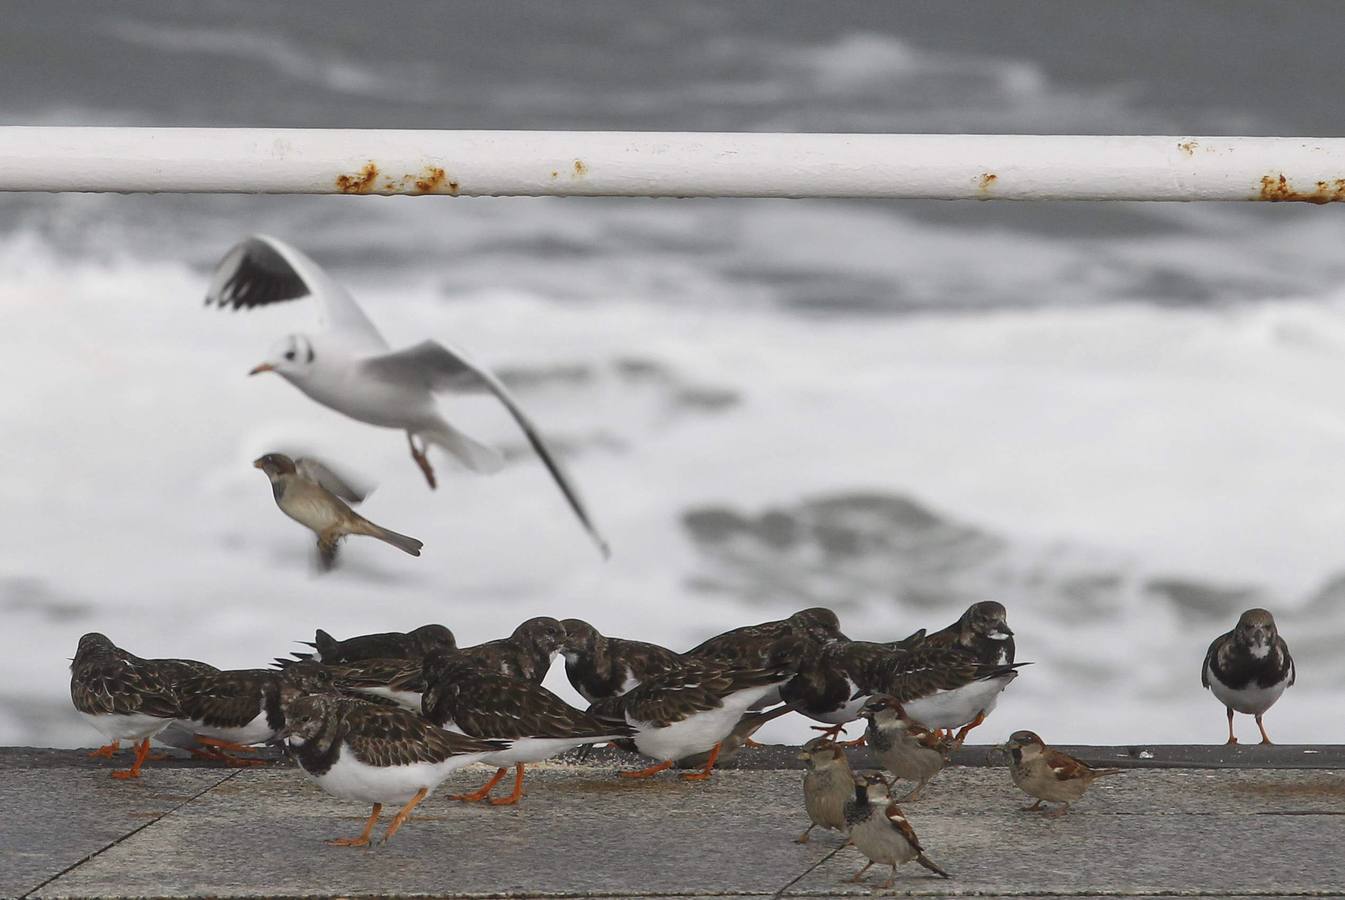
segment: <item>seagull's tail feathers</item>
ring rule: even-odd
[[[383,541],[397,548],[410,555],[419,557],[424,543],[412,537],[395,532],[372,523],[366,519],[361,522],[363,533]]]
[[[447,452],[472,471],[487,474],[494,473],[504,466],[504,459],[498,451],[475,440],[442,420],[432,427],[417,432],[423,439]]]

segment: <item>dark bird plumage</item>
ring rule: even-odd
[[[567,636],[560,650],[565,659],[566,674],[571,685],[590,703],[625,693],[648,678],[666,672],[678,664],[681,657],[673,651],[652,643],[605,636],[590,624],[580,619],[566,619],[561,622]]]
[[[1221,635],[1211,643],[1202,665],[1202,685],[1211,691],[1226,707],[1229,732],[1227,744],[1237,744],[1233,729],[1234,711],[1254,716],[1264,744],[1272,744],[1261,721],[1264,714],[1296,679],[1295,665],[1285,641],[1279,634],[1272,613],[1256,607],[1243,613],[1234,629]]]
[[[878,773],[864,773],[856,776],[854,784],[854,797],[845,806],[845,817],[853,845],[870,860],[850,881],[859,882],[869,867],[876,863],[890,865],[893,874],[882,887],[887,889],[895,881],[897,866],[913,860],[942,878],[950,878],[949,874],[927,857],[913,828],[889,793],[886,781]]]

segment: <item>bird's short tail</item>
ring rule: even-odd
[[[950,874],[941,868],[922,853],[916,856],[916,862],[925,868],[944,878],[951,878]]]
[[[364,524],[366,529],[365,533],[371,536],[390,544],[408,554],[419,558],[424,543],[412,537],[398,533],[374,524],[365,519]]]
[[[1102,777],[1120,774],[1126,771],[1125,769],[1117,768],[1112,768],[1108,769],[1094,769],[1090,771],[1093,778],[1097,778]]]

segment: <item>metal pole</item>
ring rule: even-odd
[[[1054,200],[1254,200],[1326,203],[1345,199],[1345,138],[1120,136],[955,135],[475,131],[0,126],[0,191],[423,194],[465,196],[812,197]]]

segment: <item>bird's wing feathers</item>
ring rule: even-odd
[[[297,471],[300,476],[314,482],[338,497],[351,503],[357,504],[363,501],[370,491],[365,485],[352,483],[356,480],[342,476],[320,461],[310,457],[300,457],[294,460]]]
[[[438,763],[455,755],[486,752],[507,748],[507,742],[484,740],[446,731],[429,723],[417,714],[395,706],[386,707],[355,701],[348,704],[345,739],[358,760],[377,765],[408,765],[420,762]]]
[[[923,848],[920,843],[914,830],[895,802],[890,802],[885,810],[886,819],[902,836],[911,847],[918,852],[923,852]]]
[[[418,384],[431,391],[476,392],[486,390],[493,394],[508,410],[563,492],[580,521],[606,557],[610,554],[607,543],[597,529],[575,484],[553,453],[540,432],[499,379],[487,369],[472,362],[465,354],[435,341],[424,341],[409,348],[368,358],[363,363],[364,372],[378,378],[400,384]]]
[[[1047,748],[1043,751],[1043,757],[1055,778],[1061,781],[1067,781],[1085,777],[1092,771],[1090,766],[1075,758],[1058,750]]]
[[[205,300],[206,304],[237,309],[248,309],[312,296],[318,305],[320,322],[332,331],[341,333],[348,343],[371,348],[387,348],[386,342],[346,289],[329,276],[311,259],[295,248],[275,238],[260,234],[248,237],[229,250],[215,270]]]
[[[1202,663],[1201,674],[1201,680],[1202,686],[1208,689],[1210,687],[1209,674],[1209,669],[1214,661],[1219,650],[1225,639],[1229,638],[1232,632],[1228,632],[1214,639],[1209,647],[1206,655]]]

